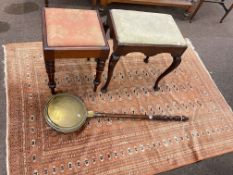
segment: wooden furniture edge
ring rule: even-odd
[[[116,2],[117,3],[122,3],[133,4],[150,5],[164,6],[175,7],[185,8],[185,9],[189,8],[193,6],[193,3],[191,2],[187,2],[183,0],[126,0],[128,1],[120,0],[100,0],[100,5],[103,6],[107,6],[108,4]]]

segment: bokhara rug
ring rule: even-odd
[[[80,96],[85,102],[88,108],[99,112],[164,114],[182,114],[190,117],[189,122],[166,122],[117,119],[90,119],[81,132],[76,132],[69,134],[64,134],[56,132],[47,125],[43,116],[43,109],[51,94],[47,84],[47,76],[44,66],[42,52],[42,43],[30,43],[10,44],[5,46],[6,58],[6,74],[8,117],[7,143],[8,147],[8,175],[45,175],[50,174],[77,175],[109,175],[115,174],[120,175],[131,174],[146,175],[162,172],[214,156],[233,151],[233,113],[214,83],[200,59],[190,45],[183,57],[181,65],[160,83],[161,90],[155,93],[152,89],[155,79],[171,62],[171,57],[167,54],[161,54],[151,58],[149,64],[144,64],[143,60],[144,56],[139,53],[130,54],[121,59],[117,67],[109,88],[109,93],[101,94],[99,88],[96,94],[92,92],[93,87],[92,82],[94,78],[96,64],[93,58],[88,63],[87,59],[76,59],[56,60],[56,78],[58,90]],[[106,77],[106,69],[103,76],[103,82]]]

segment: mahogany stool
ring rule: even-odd
[[[100,83],[102,74],[105,64],[109,54],[109,46],[107,42],[99,14],[96,10],[65,9],[59,8],[45,8],[43,11],[43,44],[44,58],[46,70],[49,80],[48,85],[53,95],[55,92],[56,84],[54,79],[55,73],[55,59],[82,58],[88,58],[92,57],[96,58],[97,66],[96,70],[96,74],[94,82],[94,92]]]
[[[172,64],[159,76],[155,82],[154,87],[154,91],[159,89],[158,85],[161,79],[176,68],[180,64],[182,55],[187,48],[187,44],[174,20],[171,15],[155,13],[134,11],[128,10],[121,10],[113,9],[109,11],[109,20],[110,34],[113,39],[113,52],[110,58],[108,69],[107,81],[101,90],[103,93],[107,92],[108,86],[112,77],[114,69],[117,63],[121,56],[125,55],[131,52],[142,52],[147,56],[144,60],[145,64],[149,62],[149,57],[161,53],[170,53],[173,58]]]

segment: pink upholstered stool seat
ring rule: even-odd
[[[101,76],[104,69],[105,63],[108,58],[109,52],[109,48],[101,20],[99,15],[96,10],[73,9],[51,8],[45,8],[43,11],[43,46],[45,65],[49,80],[48,85],[54,95],[56,86],[55,77],[55,59],[82,58],[96,58],[97,65],[96,70],[96,74],[94,78],[94,86],[93,90],[96,91],[99,84],[101,80]]]
[[[47,38],[48,46],[77,46],[104,46],[105,44],[104,38],[101,29],[100,23],[98,19],[97,12],[94,10],[72,9],[51,8],[45,8],[45,15]]]

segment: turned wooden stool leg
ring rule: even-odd
[[[145,63],[149,63],[149,56],[146,56],[146,58],[144,60]]]
[[[110,58],[109,62],[108,71],[107,79],[105,85],[102,87],[101,92],[106,93],[107,91],[108,86],[112,77],[114,69],[120,57],[121,56],[118,56],[113,53]]]
[[[51,90],[51,93],[54,94],[55,94],[55,92],[56,84],[54,79],[55,73],[55,60],[53,59],[49,59],[51,60],[45,60],[45,63],[46,71],[48,75],[49,80],[48,85]]]
[[[96,60],[97,64],[96,71],[96,76],[94,82],[94,92],[96,92],[97,88],[101,81],[102,72],[103,72],[106,60],[106,59],[97,58]]]
[[[153,88],[154,88],[155,91],[159,90],[158,83],[159,85],[160,80],[176,68],[181,62],[181,56],[173,56],[173,61],[171,65],[158,77]]]

